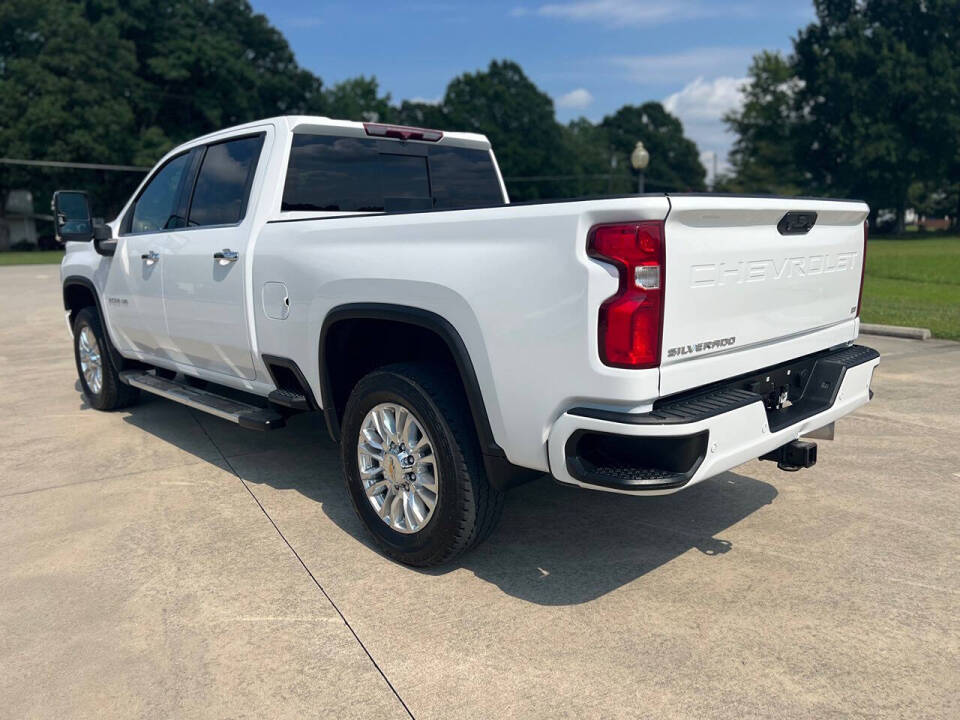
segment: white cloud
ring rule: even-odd
[[[701,76],[686,85],[683,89],[668,96],[663,103],[667,110],[675,114],[695,120],[710,120],[719,118],[727,112],[741,105],[744,86],[748,78],[723,76],[707,81]]]
[[[733,139],[722,120],[725,114],[740,107],[743,101],[743,91],[748,79],[744,77],[721,76],[709,81],[700,76],[663,100],[664,107],[682,121],[686,135],[696,142],[701,152],[701,161],[708,170],[708,181],[712,182],[713,157],[716,152],[718,169],[721,173],[728,169],[727,156]]]
[[[742,74],[749,65],[752,58],[757,52],[757,48],[747,47],[700,47],[674,53],[655,55],[617,56],[609,58],[609,62],[622,68],[630,80],[647,85],[662,85],[689,81],[690,77],[704,76],[713,77],[725,75]]]
[[[584,109],[590,105],[594,99],[592,94],[587,90],[583,88],[577,88],[563,95],[556,100],[557,107],[573,109]]]
[[[578,2],[555,3],[543,4],[535,10],[539,16],[556,17],[574,21],[593,21],[615,26],[647,26],[660,24],[667,22],[708,16],[717,14],[716,5],[695,0],[675,0],[669,3],[658,0],[582,0]]]
[[[442,101],[442,96],[438,96],[429,98],[428,97],[416,96],[417,97],[409,98],[409,102],[415,103],[419,103],[429,105],[439,105]]]
[[[771,4],[769,0],[741,0],[721,3],[716,0],[674,0],[668,3],[661,0],[567,0],[569,1],[515,6],[508,13],[514,17],[538,16],[558,18],[574,22],[594,22],[610,27],[648,27],[674,22],[732,17],[753,18],[762,17],[770,12]],[[812,21],[815,16],[809,0],[778,0],[777,10],[803,22]]]

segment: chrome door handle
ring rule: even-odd
[[[223,250],[214,253],[213,256],[214,259],[227,261],[231,262],[235,262],[239,257],[239,252],[224,248]]]
[[[158,262],[160,255],[155,251],[151,250],[141,255],[141,259],[145,261],[150,263],[154,263]]]

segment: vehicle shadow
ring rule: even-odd
[[[709,559],[734,549],[721,533],[775,499],[778,491],[768,483],[730,471],[675,495],[641,498],[565,487],[544,476],[509,492],[501,524],[483,544],[455,562],[440,568],[418,571],[425,575],[442,575],[461,568],[470,571],[514,597],[542,605],[572,605],[590,601],[635,580],[693,549]],[[224,454],[233,470],[256,489],[256,485],[296,491],[318,504],[330,521],[370,549],[377,549],[354,512],[342,481],[337,447],[327,438],[322,418],[317,414],[293,417],[286,430],[269,433],[255,433],[213,418],[202,417],[204,428]],[[197,455],[196,422],[174,423],[168,413],[157,412],[164,401],[151,400],[130,409],[126,422]],[[274,518],[282,532],[285,518]]]
[[[725,473],[675,495],[656,497],[635,497],[564,487],[545,476],[510,492],[501,525],[486,542],[458,563],[510,595],[542,605],[570,605],[590,601],[635,580],[693,549],[710,558],[732,551],[733,545],[721,533],[773,500],[778,493],[772,485],[737,473]],[[440,573],[450,570],[444,568],[427,572]]]

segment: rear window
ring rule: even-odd
[[[422,154],[404,154],[400,143],[362,138],[295,134],[283,193],[282,210],[368,212],[475,207],[502,204],[503,198],[489,151],[463,148],[416,145],[409,151]]]
[[[207,148],[196,183],[190,208],[188,226],[198,226],[237,224],[243,216],[251,179],[259,156],[262,140],[260,135],[213,144]]]

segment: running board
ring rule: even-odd
[[[173,380],[168,380],[148,372],[137,370],[120,372],[120,379],[128,385],[235,423],[245,428],[259,430],[271,430],[285,426],[285,417],[274,410],[263,408],[220,395]]]

